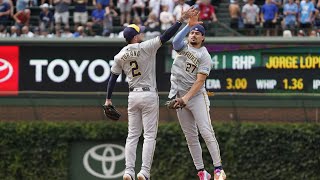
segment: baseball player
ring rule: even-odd
[[[123,48],[114,58],[115,62],[111,69],[111,76],[108,83],[107,90],[107,97],[104,105],[112,105],[111,97],[114,86],[119,75],[124,71],[128,79],[129,88],[128,105],[128,135],[125,147],[125,156],[126,168],[123,177],[124,180],[135,180],[135,171],[134,171],[136,156],[136,148],[143,129],[144,131],[144,140],[142,154],[142,164],[140,172],[137,175],[138,180],[150,180],[150,171],[156,143],[156,138],[158,125],[159,107],[159,99],[156,84],[156,54],[161,45],[168,41],[176,33],[180,27],[182,22],[186,19],[197,14],[197,10],[193,8],[185,12],[184,12],[180,20],[179,20],[161,35],[155,38],[142,42],[143,38],[143,32],[145,28],[132,24],[126,27],[123,33],[128,45]],[[189,21],[194,24],[197,22]]]
[[[174,60],[171,71],[171,87],[169,95],[169,98],[181,98],[186,107],[177,109],[177,115],[182,129],[185,135],[190,152],[195,166],[198,171],[199,180],[207,180],[211,179],[211,175],[204,169],[204,165],[202,157],[202,151],[199,140],[198,134],[198,130],[205,141],[211,156],[215,170],[214,171],[214,180],[222,180],[227,179],[222,167],[218,142],[215,137],[214,131],[212,127],[209,111],[210,102],[205,88],[204,83],[211,70],[211,58],[206,48],[201,45],[205,39],[205,29],[201,24],[193,25],[189,23],[173,38],[173,48],[177,51],[177,55]],[[188,43],[184,43],[184,38],[189,32]]]

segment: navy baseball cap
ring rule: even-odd
[[[129,41],[133,39],[133,37],[139,34],[144,32],[145,28],[144,26],[138,26],[134,24],[132,24],[128,25],[125,29],[124,28],[123,35],[127,42],[128,41]]]
[[[199,31],[204,37],[205,33],[205,30],[203,26],[199,24],[196,25],[195,25],[191,28],[190,32],[194,30],[197,31]]]

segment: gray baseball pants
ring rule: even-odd
[[[198,130],[203,138],[210,153],[214,166],[221,166],[221,160],[219,146],[217,140],[216,140],[214,131],[212,126],[209,112],[210,102],[206,93],[202,93],[191,98],[188,102],[186,107],[181,109],[177,109],[177,115],[182,129],[185,135],[189,150],[193,159],[194,164],[197,170],[205,168],[202,157],[202,149],[199,141]]]
[[[159,98],[157,92],[153,91],[139,91],[137,92],[130,92],[128,99],[128,136],[126,141],[125,150],[125,154],[126,168],[125,173],[129,174],[133,177],[135,177],[135,171],[136,151],[138,142],[143,129],[144,130],[143,134],[144,140],[143,144],[141,173],[143,173],[146,177],[150,178],[150,171],[153,159],[156,143],[156,139],[158,126],[159,112]]]

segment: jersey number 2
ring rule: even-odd
[[[139,72],[139,67],[137,61],[131,61],[130,64],[132,72],[132,76],[135,77],[136,76],[140,76],[141,74],[140,70]]]

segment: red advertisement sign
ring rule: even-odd
[[[19,57],[19,47],[17,46],[0,46],[0,95],[16,95],[18,94],[19,86]]]

